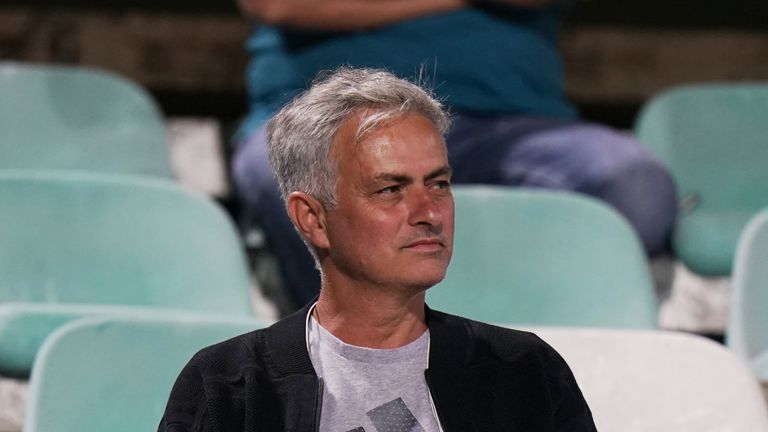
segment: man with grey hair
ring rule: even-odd
[[[551,347],[530,333],[500,328],[431,310],[425,304],[425,291],[443,279],[452,253],[454,210],[450,184],[451,173],[443,137],[449,122],[440,104],[421,88],[383,71],[342,69],[322,79],[280,111],[269,123],[269,152],[292,223],[312,251],[321,274],[322,286],[317,301],[266,329],[249,333],[202,350],[190,361],[176,381],[159,431],[472,431],[497,430],[524,431],[595,431],[591,414],[567,365]]]

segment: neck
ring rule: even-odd
[[[362,289],[358,287],[353,290],[346,290],[340,287],[330,285],[324,282],[314,313],[315,318],[327,330],[344,342],[352,345],[372,348],[385,349],[401,347],[417,339],[427,330],[424,308],[424,291],[405,296],[393,294],[384,290]]]

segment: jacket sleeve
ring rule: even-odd
[[[158,427],[158,432],[202,432],[209,431],[205,395],[202,377],[195,363],[195,357],[182,370],[173,387],[163,416]]]
[[[544,355],[548,376],[550,392],[555,407],[554,418],[555,430],[559,432],[595,432],[596,430],[592,414],[571,370],[563,358],[550,346],[542,341],[546,351]]]

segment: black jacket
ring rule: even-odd
[[[426,309],[431,341],[429,367],[425,374],[444,432],[494,431],[535,432],[562,431],[595,431],[591,413],[566,363],[551,347],[533,334],[493,326]],[[309,308],[305,308],[267,328],[242,335],[204,349],[195,355],[182,371],[174,386],[158,431],[175,432],[316,431],[319,424],[322,388],[313,368],[306,347],[305,319]]]

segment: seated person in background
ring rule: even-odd
[[[452,253],[454,213],[450,168],[443,136],[449,121],[439,102],[417,86],[383,71],[343,69],[320,81],[278,113],[267,127],[269,154],[291,220],[312,253],[321,272],[322,287],[317,301],[271,326],[201,350],[183,370],[172,391],[159,431],[482,431],[595,431],[591,413],[566,363],[552,348],[532,334],[493,326],[431,310],[425,306],[425,291],[443,279]]]
[[[455,120],[446,140],[455,183],[480,183],[567,190],[587,194],[609,203],[628,219],[651,256],[664,251],[676,216],[676,194],[670,174],[645,148],[629,136],[606,127],[578,120],[574,110],[564,97],[557,34],[562,5],[549,0],[239,0],[242,11],[260,22],[247,44],[252,58],[247,74],[251,110],[236,139],[238,143],[233,162],[234,187],[244,207],[264,230],[269,244],[281,265],[282,282],[299,307],[316,295],[320,282],[311,260],[285,214],[267,158],[264,121],[304,88],[318,72],[344,65],[356,67],[384,67],[402,78],[417,77],[426,82],[450,109]]]

